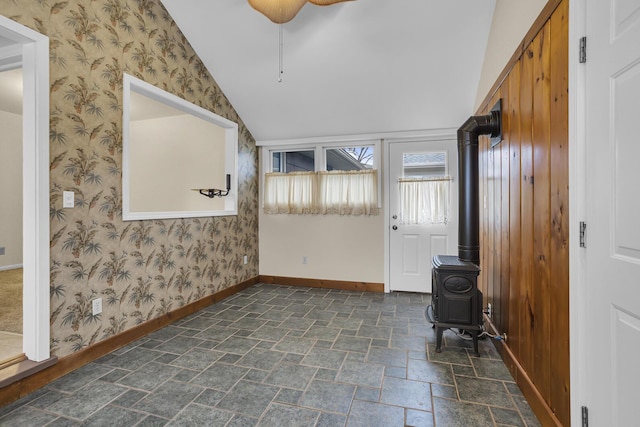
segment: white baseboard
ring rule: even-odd
[[[16,269],[21,268],[23,268],[23,264],[16,264],[14,265],[0,266],[0,271]]]

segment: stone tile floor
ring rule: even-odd
[[[434,353],[435,333],[423,315],[431,295],[403,293],[381,294],[259,284],[177,322],[64,376],[26,397],[0,409],[0,426],[275,426],[346,426],[350,427],[399,426],[540,426],[489,339],[480,341],[481,358],[471,357],[471,342],[459,338],[451,331],[445,332],[442,353]]]

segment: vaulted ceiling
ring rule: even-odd
[[[279,27],[251,7],[246,0],[161,0],[257,140],[270,140],[457,127],[472,113],[494,8],[496,0],[357,0],[323,7],[307,4],[293,20],[283,26],[283,82],[278,82],[279,58]]]

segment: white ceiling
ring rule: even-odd
[[[279,27],[250,7],[246,0],[161,0],[239,114],[254,137],[259,141],[459,127],[472,113],[496,0],[360,0],[323,7],[307,4],[292,21],[284,25],[284,82],[278,83],[278,51]]]

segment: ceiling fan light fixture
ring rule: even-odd
[[[355,1],[353,0],[309,0],[307,1],[311,3],[320,6],[325,6],[348,1]]]
[[[256,10],[263,14],[273,22],[277,24],[282,24],[288,22],[294,18],[300,10],[307,2],[306,0],[248,0],[249,4]],[[341,2],[352,1],[353,0],[308,0],[311,3],[320,6],[326,6]]]
[[[307,0],[248,0],[249,4],[256,10],[264,15],[276,24],[282,24],[288,22],[294,18],[299,11],[307,2]]]

